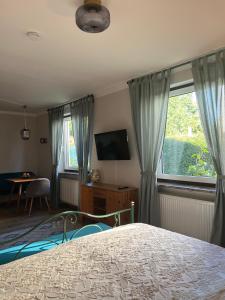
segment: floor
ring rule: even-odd
[[[85,220],[79,217],[78,218],[70,215],[63,218],[61,216],[48,221],[48,219],[59,213],[66,211],[71,211],[71,207],[66,207],[65,205],[61,205],[60,209],[48,211],[47,207],[43,205],[40,208],[40,202],[35,200],[31,216],[29,216],[27,211],[24,210],[24,203],[21,203],[21,207],[18,211],[15,201],[10,203],[9,201],[4,203],[0,202],[0,265],[3,264],[8,263],[16,259],[17,255],[20,255],[20,258],[25,256],[37,253],[43,250],[49,243],[53,246],[55,246],[55,242],[60,243],[75,234],[74,230],[82,227],[87,224],[93,223],[93,220]],[[77,231],[82,237],[81,231]],[[90,231],[90,227],[87,227],[86,229]],[[41,223],[46,220],[48,222]],[[38,247],[34,246],[38,244]],[[22,255],[21,252],[25,252]],[[39,224],[36,228],[35,226]]]
[[[67,206],[62,206],[60,209],[54,210],[52,208],[50,212],[48,212],[47,207],[43,205],[43,207],[41,208],[38,200],[36,204],[35,202],[30,218],[28,215],[28,212],[24,210],[24,205],[21,205],[21,207],[18,211],[16,207],[16,202],[8,203],[7,202],[3,203],[0,200],[0,234],[4,233],[13,232],[11,231],[22,229],[26,227],[31,227],[37,224],[42,221],[42,220],[47,219],[55,214],[68,210]]]
[[[52,208],[50,212],[48,212],[47,208],[44,204],[41,209],[39,201],[34,202],[34,204],[31,216],[28,216],[28,212],[24,210],[24,206],[22,202],[21,208],[18,211],[16,207],[16,202],[8,202],[2,203],[0,200],[0,249],[4,249],[12,246],[29,243],[29,242],[34,241],[42,240],[55,234],[60,234],[63,232],[64,220],[61,218],[47,223],[42,225],[30,233],[23,236],[23,234],[31,229],[36,225],[49,218],[61,212],[71,210],[71,206],[69,209],[66,205],[61,205],[60,209],[54,210]],[[69,231],[82,226],[81,226],[79,221],[75,224],[69,221],[69,218],[67,221],[66,231]],[[11,241],[8,243],[9,239]]]
[[[84,226],[91,223],[97,223],[92,220],[86,219],[80,217],[76,218],[70,216],[66,218],[66,223],[62,217],[49,222],[43,224],[31,232],[28,232],[35,226],[43,221],[47,220],[51,217],[62,212],[67,211],[75,210],[75,208],[68,207],[67,205],[61,204],[59,209],[51,209],[49,212],[44,202],[40,208],[40,201],[34,201],[32,212],[30,217],[27,211],[24,210],[25,204],[21,200],[21,206],[19,210],[17,208],[16,201],[1,201],[1,195],[0,198],[0,249],[5,249],[9,247],[15,246],[45,239],[50,237],[56,234],[62,234],[65,228],[67,232]]]

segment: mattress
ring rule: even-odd
[[[0,300],[22,300],[33,299],[37,300],[56,299],[155,299],[225,299],[225,250],[217,246],[158,228],[143,224],[130,224],[103,232],[80,238],[50,250],[4,265],[0,267]]]

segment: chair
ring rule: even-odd
[[[29,217],[31,214],[34,199],[39,197],[40,205],[43,197],[47,206],[48,210],[50,210],[50,206],[49,204],[48,197],[50,193],[50,183],[49,179],[45,178],[40,178],[36,180],[31,182],[30,182],[25,192],[26,201],[25,210],[27,209],[28,203],[30,200],[29,213]]]

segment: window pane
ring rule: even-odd
[[[199,113],[197,105],[195,93],[194,92],[172,97],[169,100],[165,141],[163,146],[162,165],[162,172],[165,174],[191,176],[200,176],[211,177],[216,175],[213,166],[212,161],[210,157],[201,125]]]
[[[72,123],[70,118],[66,119],[65,118],[64,137],[64,150],[65,164],[65,168],[68,169],[78,169],[77,157],[76,152],[74,139],[73,132]]]

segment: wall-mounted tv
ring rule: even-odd
[[[124,128],[124,130],[120,130],[109,132],[102,133],[98,134],[95,134],[95,140],[98,159],[99,160],[130,160],[130,155],[128,145],[128,137],[127,132]]]

